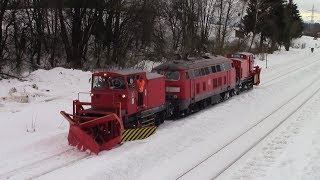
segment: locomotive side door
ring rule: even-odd
[[[190,104],[194,103],[195,101],[195,79],[190,79]]]
[[[128,89],[129,87],[128,92],[127,99],[128,97],[127,108],[128,114],[131,114],[136,112],[137,110],[137,101],[138,93],[136,85],[136,79],[135,75],[130,75],[127,77]]]

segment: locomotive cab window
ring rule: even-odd
[[[222,66],[218,65],[216,67],[217,72],[220,72],[221,71],[221,67]]]
[[[205,68],[201,68],[201,76],[205,76],[206,75],[205,70]]]
[[[108,79],[109,89],[116,90],[122,90],[126,89],[126,84],[124,80],[124,78],[120,77],[109,77]]]
[[[98,90],[102,90],[106,89],[107,83],[105,77],[101,76],[94,76],[93,79],[93,83],[92,85],[93,89]]]
[[[210,74],[210,71],[208,67],[206,67],[205,70],[206,75]]]
[[[194,72],[195,77],[200,77],[201,75],[201,73],[200,69],[195,69]]]
[[[130,89],[134,89],[135,87],[135,76],[133,75],[127,77],[127,82],[128,86]]]
[[[180,78],[180,73],[177,71],[172,71],[174,72],[167,71],[165,75],[167,80],[178,81]]]
[[[216,73],[216,67],[215,66],[211,66],[212,73]]]

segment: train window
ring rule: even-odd
[[[218,65],[216,67],[217,72],[220,72],[221,71],[221,67],[222,66]]]
[[[194,70],[190,70],[188,71],[189,77],[190,79],[195,77],[194,72]]]
[[[226,71],[230,69],[231,69],[231,65],[228,63],[229,64],[224,64],[224,67]]]
[[[235,58],[244,59],[243,55],[237,54],[233,54],[232,57]]]
[[[203,82],[203,91],[206,91],[206,82]]]
[[[210,74],[210,71],[208,67],[206,67],[205,70],[206,75]]]
[[[158,69],[157,73],[163,75],[165,75],[165,71],[159,70]]]
[[[169,71],[167,72],[166,73],[166,79],[169,80],[176,81],[180,79],[180,73],[177,71],[172,71],[174,72]]]
[[[205,70],[205,68],[201,68],[201,76],[202,76],[206,75]]]
[[[224,76],[224,85],[226,85],[226,76]]]
[[[216,88],[217,86],[217,79],[213,79],[213,88]]]
[[[232,62],[231,64],[232,68],[234,68],[234,64]]]
[[[228,64],[224,64],[223,67],[225,68],[223,68],[226,72],[229,68],[228,67]]]
[[[216,71],[216,67],[215,66],[211,66],[212,73],[215,73]]]
[[[107,83],[105,78],[101,76],[94,76],[93,78],[93,82],[92,86],[93,84],[93,89],[98,90],[102,90],[106,89]]]
[[[225,64],[221,64],[220,67],[221,67],[221,71],[225,71]]]
[[[222,77],[219,77],[218,80],[218,86],[222,86]]]
[[[200,70],[198,69],[194,69],[194,73],[195,77],[199,77],[200,75]]]
[[[118,90],[122,90],[126,89],[126,85],[124,79],[125,78],[119,77],[109,77],[108,79],[109,89]]]
[[[133,74],[132,76],[128,76],[127,79],[128,86],[130,89],[134,89],[135,87],[135,82],[134,84],[135,80],[135,76]]]

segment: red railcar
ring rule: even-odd
[[[161,113],[165,110],[165,81],[164,76],[154,73],[147,73],[143,71],[135,70],[117,70],[119,71],[114,71],[95,73],[92,76],[93,81],[92,82],[91,100],[93,104],[92,108],[105,110],[110,109],[114,109],[114,102],[121,102],[123,124],[125,128],[145,127],[144,126],[154,125],[156,119],[155,120],[154,114]],[[138,93],[136,85],[136,81],[140,76],[145,82],[145,88],[143,94],[143,105],[139,106],[138,103]]]
[[[163,122],[166,117],[170,117],[172,114],[177,115],[186,114],[191,110],[201,109],[207,106],[227,99],[239,90],[250,89],[255,84],[259,84],[260,80],[259,76],[261,68],[257,67],[253,67],[253,55],[249,53],[238,53],[231,55],[227,55],[230,59],[220,56],[205,56],[197,58],[190,58],[183,60],[177,60],[164,63],[154,68],[152,73],[136,70],[123,70],[93,73],[92,77],[91,98],[91,102],[81,102],[78,100],[73,100],[73,113],[69,114],[63,111],[60,113],[69,121],[70,125],[68,139],[70,144],[77,147],[82,150],[88,149],[95,153],[99,153],[102,150],[110,149],[119,143],[148,137],[155,132],[155,127]],[[138,89],[135,81],[141,77],[145,80],[145,87],[143,93],[143,100],[142,104],[138,104]]]
[[[258,85],[260,82],[260,73],[261,69],[257,66],[254,67],[254,56],[252,53],[242,52],[238,52],[240,53],[231,54],[227,54],[226,57],[231,59],[233,62],[235,67],[236,73],[236,78],[239,89],[243,90],[244,89],[251,89],[254,85]]]
[[[236,85],[236,77],[233,63],[230,59],[220,56],[203,56],[203,57],[184,60],[176,60],[171,62],[167,62],[154,68],[153,71],[166,76],[166,98],[174,107],[176,112],[184,112],[193,109],[206,106],[206,104],[211,104],[227,98],[234,92]]]

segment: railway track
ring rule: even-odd
[[[276,109],[260,120],[256,123],[251,126],[242,133],[237,136],[223,146],[218,149],[210,154],[210,155],[203,159],[186,171],[180,174],[176,179],[191,179],[193,173],[195,174],[199,169],[204,168],[204,164],[210,161],[214,161],[216,156],[232,146],[234,144],[246,135],[255,130],[255,128],[263,124],[264,122],[269,120],[271,116],[279,116],[283,115],[281,111],[287,108],[287,105],[294,102],[299,99],[302,95],[319,81],[318,77],[295,95]],[[219,168],[219,170],[215,172],[211,179],[215,179],[218,177],[234,164],[241,158],[262,141],[274,131],[300,109],[307,103],[316,95],[320,92],[320,87],[319,83],[318,85],[312,93],[298,105],[281,119],[281,120],[276,123],[274,127],[267,131],[263,136],[258,139],[247,148],[239,155],[230,162],[226,164],[223,168]]]
[[[270,79],[275,76],[279,76],[277,75],[282,74],[288,70],[295,69],[308,64],[313,62],[313,58],[314,59],[318,56],[317,54],[313,54],[313,55],[307,58],[308,59],[303,59],[300,57],[294,58],[293,60],[295,61],[292,63],[289,64],[291,65],[285,64],[279,64],[278,66],[270,68],[267,69],[272,71],[269,73],[271,74],[266,74],[265,78]],[[275,70],[277,71],[273,72],[271,72]]]
[[[315,60],[308,64],[302,66],[298,66],[297,68],[292,69],[289,71],[283,73],[283,72],[276,73],[275,77],[273,77],[262,83],[261,86],[265,86],[263,87],[269,86],[276,80],[280,79],[289,75],[296,72],[297,71],[301,69],[303,69],[312,65],[320,62],[319,60]]]
[[[4,173],[0,174],[0,179],[34,179],[50,173],[60,169],[74,164],[80,161],[85,159],[90,158],[90,154],[88,154],[72,149],[67,150],[28,164],[22,166]],[[275,110],[269,114],[269,115],[262,119],[251,127],[246,131],[213,153],[208,157],[200,162],[195,166],[179,176],[177,179],[180,179],[195,169],[209,159],[220,152],[248,132],[260,124],[264,121],[279,110]],[[270,83],[274,81],[297,71],[298,70],[302,69],[318,62],[320,62],[317,60],[301,67],[300,64],[289,67],[291,70],[284,74],[280,73],[272,74],[277,77],[272,78],[261,85],[267,86],[265,85],[270,85]],[[257,144],[261,141],[285,121],[284,120],[264,137],[260,140],[241,156],[231,163],[224,169],[219,172],[214,178],[218,177],[221,174],[231,166],[238,160],[246,153],[252,149]],[[295,96],[278,108],[280,109],[286,105],[298,96],[305,90],[311,86],[315,81],[314,81]],[[305,101],[305,103],[315,95],[316,93],[311,97]],[[303,105],[302,103],[297,109],[301,108]],[[293,111],[288,118],[294,113]],[[317,92],[320,90],[318,88]]]
[[[30,163],[14,169],[4,173],[0,174],[0,179],[33,179],[40,177],[54,171],[62,168],[76,163],[82,160],[90,157],[90,154],[79,152],[73,148],[66,150],[48,157]]]

